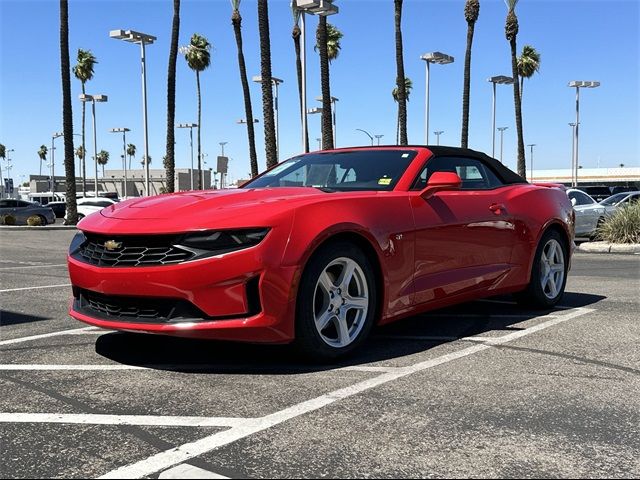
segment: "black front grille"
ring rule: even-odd
[[[172,245],[178,238],[174,236],[153,236],[139,237],[133,236],[123,237],[87,236],[87,240],[80,246],[77,255],[79,259],[88,263],[99,266],[120,267],[151,266],[173,264],[187,261],[193,257],[195,253]]]
[[[119,296],[111,295],[105,295],[87,290],[74,288],[74,310],[92,317],[107,320],[117,320],[144,323],[157,323],[204,320],[209,318],[203,312],[188,301],[176,299]]]

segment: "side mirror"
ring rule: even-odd
[[[577,204],[577,200],[574,196],[574,198],[571,198],[571,202],[572,206],[575,206]]]
[[[456,173],[448,172],[435,172],[430,177],[426,187],[420,192],[420,196],[426,200],[438,192],[443,191],[458,190],[461,188],[462,182],[461,178]]]

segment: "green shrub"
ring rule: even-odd
[[[597,238],[612,243],[640,243],[640,203],[636,202],[635,204],[618,209],[611,217],[606,219],[597,232]]]
[[[27,225],[32,226],[41,226],[43,225],[41,217],[37,215],[33,215],[27,218]]]
[[[0,218],[0,224],[5,225],[15,225],[16,221],[16,219],[13,215],[9,214],[5,214],[7,215],[2,215]]]

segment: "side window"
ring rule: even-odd
[[[33,206],[34,205],[28,202],[22,201],[16,201],[17,205],[15,205],[19,208],[21,208]]]
[[[16,203],[16,201],[14,200],[0,200],[0,208],[14,208]]]
[[[462,180],[462,190],[483,190],[497,188],[504,185],[494,172],[480,160],[471,158],[461,157],[436,157],[429,160],[414,182],[411,190],[421,190],[425,188],[429,179],[434,172],[449,172],[456,173]]]
[[[577,205],[588,205],[594,203],[587,195],[580,192],[575,192],[577,203]]]

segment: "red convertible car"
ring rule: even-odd
[[[573,246],[574,212],[566,194],[556,186],[532,185],[494,159],[473,150],[448,147],[394,147],[348,148],[300,155],[274,167],[238,189],[187,192],[123,201],[83,220],[69,249],[68,264],[74,291],[70,316],[92,325],[116,330],[251,342],[294,343],[300,350],[317,358],[330,359],[352,351],[362,343],[375,324],[384,324],[424,311],[497,294],[514,293],[521,302],[546,309],[557,303],[563,294]]]

